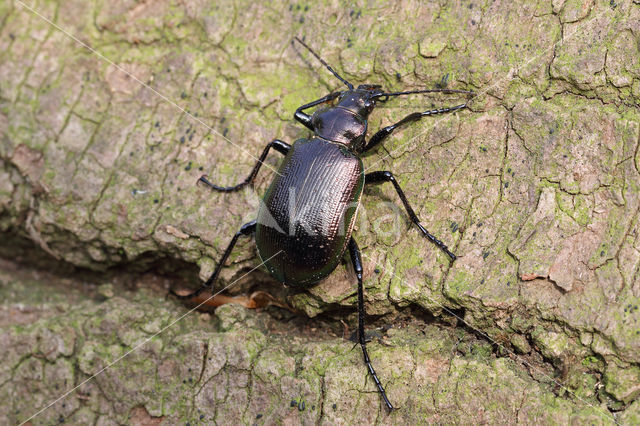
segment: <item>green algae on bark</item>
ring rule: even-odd
[[[214,322],[210,314],[189,313],[177,303],[146,289],[134,292],[112,284],[109,291],[79,291],[72,280],[53,275],[28,273],[4,261],[0,273],[2,297],[0,317],[12,314],[18,319],[28,317],[33,310],[39,311],[41,319],[18,325],[3,321],[0,331],[6,361],[2,363],[0,394],[11,404],[0,404],[0,416],[10,423],[22,422],[67,392],[73,391],[31,420],[35,424],[63,421],[71,424],[95,418],[107,423],[135,422],[139,417],[165,423],[188,422],[223,422],[233,418],[240,422],[364,422],[384,424],[402,422],[481,422],[514,419],[525,423],[594,421],[611,424],[611,416],[593,396],[575,399],[554,395],[555,381],[550,376],[541,382],[530,376],[525,363],[495,354],[493,345],[456,328],[412,320],[370,342],[370,353],[397,409],[387,414],[353,343],[321,330],[305,335],[304,328],[276,320],[266,313],[229,304],[216,309]],[[20,293],[28,285],[31,297],[27,304]]]
[[[397,221],[377,221],[400,205],[393,188],[375,187],[365,192],[356,234],[364,255],[367,311],[393,321],[408,307],[440,317],[453,310],[471,327],[527,356],[542,356],[562,374],[569,391],[625,412],[619,419],[633,419],[638,406],[634,381],[640,361],[640,244],[639,240],[640,140],[638,43],[640,8],[637,2],[579,1],[424,4],[409,0],[396,4],[342,5],[332,2],[267,5],[246,0],[185,4],[169,0],[157,2],[58,2],[43,0],[32,7],[114,62],[104,62],[13,0],[0,4],[0,238],[10,254],[14,240],[29,239],[44,252],[73,265],[97,270],[169,259],[195,264],[206,279],[237,226],[253,218],[258,199],[273,175],[265,166],[254,190],[236,194],[213,194],[193,184],[202,173],[226,185],[243,179],[266,142],[277,137],[291,142],[308,134],[291,119],[294,108],[340,86],[323,68],[289,44],[293,35],[302,36],[353,83],[381,83],[390,89],[431,87],[449,75],[449,87],[475,89],[479,94],[466,111],[422,121],[399,131],[379,150],[365,158],[365,166],[395,172],[424,225],[453,248],[459,259],[452,264],[408,224],[400,208]],[[330,279],[306,293],[289,295],[289,302],[311,317],[354,305],[354,286],[342,266]],[[399,120],[409,112],[457,102],[446,97],[399,100],[376,110],[371,129]],[[220,279],[227,284],[257,263],[251,242],[241,243]],[[27,358],[19,370],[22,377],[46,377],[50,361]],[[337,379],[359,408],[375,402],[347,380]],[[163,397],[129,412],[136,418],[164,413]],[[99,356],[113,357],[123,349],[103,336],[93,342]],[[310,380],[295,397],[317,407],[318,384]],[[78,419],[102,420],[101,402],[77,409]],[[118,338],[130,345],[156,326],[143,331],[121,332]],[[200,397],[220,401],[234,397],[225,393]],[[254,413],[245,410],[234,414],[248,423]],[[119,72],[120,66],[158,93]],[[142,394],[161,391],[144,383]],[[36,401],[48,391],[34,386]],[[248,372],[236,380],[254,383]],[[140,371],[151,369],[139,358]],[[265,163],[276,169],[276,156]],[[170,406],[185,407],[186,398]]]

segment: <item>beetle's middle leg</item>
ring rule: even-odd
[[[199,180],[212,189],[221,192],[234,192],[239,190],[250,184],[252,184],[255,179],[260,168],[267,156],[270,149],[270,147],[281,153],[286,155],[292,146],[278,139],[274,139],[265,147],[256,164],[247,178],[241,183],[237,185],[229,187],[224,187],[216,185],[210,182],[205,175],[201,176]]]
[[[358,335],[359,343],[362,349],[365,363],[385,403],[390,411],[394,408],[388,399],[384,389],[371,363],[366,347],[365,331],[364,326],[364,321],[366,313],[364,304],[363,285],[363,269],[360,251],[354,238],[352,236],[348,245],[350,256],[358,282]]]
[[[408,115],[398,122],[394,124],[385,127],[381,129],[373,135],[361,151],[363,153],[372,149],[383,141],[396,129],[402,125],[416,121],[426,116],[448,113],[453,112],[466,107],[468,105],[465,103],[453,107],[434,109],[422,112],[416,112]]]
[[[376,183],[391,182],[400,198],[412,222],[418,227],[425,237],[426,237],[435,244],[449,256],[453,261],[457,257],[448,249],[446,245],[424,228],[420,223],[419,219],[410,205],[404,193],[392,173],[388,171],[376,171],[365,174],[365,184]]]
[[[227,247],[220,261],[209,279],[198,289],[187,295],[179,295],[170,289],[170,293],[180,299],[190,299],[199,295],[210,288],[213,295],[214,289],[213,285],[218,277],[221,270],[238,240],[239,237],[244,235],[247,236],[255,232],[256,226],[256,221],[254,220],[243,225],[237,233],[236,233]]]

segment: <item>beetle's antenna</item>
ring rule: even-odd
[[[391,97],[395,96],[415,94],[428,93],[438,93],[436,92],[445,93],[461,93],[471,95],[476,95],[473,91],[462,90],[450,89],[438,88],[440,89],[431,89],[417,90],[397,92],[381,93],[375,95],[375,97]]]
[[[329,65],[315,52],[297,36],[293,38],[297,41],[308,50],[309,50],[311,54],[317,58],[330,72],[347,86],[349,90],[353,90],[354,86],[349,82],[343,78]]]

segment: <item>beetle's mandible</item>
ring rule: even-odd
[[[286,156],[260,206],[257,219],[243,225],[230,242],[212,275],[201,288],[187,295],[175,295],[181,299],[190,299],[209,289],[213,292],[216,279],[240,236],[254,234],[259,255],[273,277],[288,286],[309,287],[326,277],[335,269],[342,258],[348,251],[358,282],[358,340],[363,352],[364,360],[381,396],[389,410],[394,409],[373,367],[367,352],[364,328],[365,312],[363,292],[363,271],[360,250],[351,234],[364,185],[387,182],[392,183],[410,218],[422,234],[454,260],[455,256],[443,243],[423,227],[391,171],[376,171],[365,174],[360,156],[380,144],[397,128],[426,116],[452,112],[466,107],[466,103],[451,107],[412,113],[396,123],[382,128],[366,142],[367,120],[377,103],[396,96],[436,92],[474,95],[471,91],[440,88],[397,92],[385,92],[380,85],[361,84],[356,89],[298,37],[294,39],[308,50],[336,77],[347,86],[347,90],[334,92],[298,108],[293,117],[313,132],[312,137],[297,140],[292,145],[277,139],[267,144],[250,174],[242,183],[232,187],[224,187],[213,184],[203,175],[199,180],[215,191],[233,192],[252,184],[271,147]],[[310,116],[304,110],[325,104]]]

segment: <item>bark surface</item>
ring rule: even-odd
[[[584,0],[464,2],[310,2],[266,4],[253,1],[6,1],[0,4],[0,250],[6,259],[0,262],[0,341],[5,352],[0,367],[0,423],[23,422],[79,384],[78,388],[30,420],[35,424],[59,421],[110,423],[240,422],[249,423],[541,422],[639,423],[640,414],[640,3]],[[343,267],[306,293],[282,290],[260,270],[244,278],[231,292],[268,291],[306,315],[290,316],[275,308],[251,311],[229,304],[212,314],[193,313],[164,295],[175,281],[131,276],[132,270],[173,271],[190,265],[206,280],[239,225],[255,218],[258,202],[280,161],[276,152],[268,158],[253,190],[219,195],[194,184],[202,173],[223,186],[243,181],[265,144],[276,137],[291,142],[309,133],[291,118],[297,107],[342,87],[309,53],[290,42],[300,35],[351,83],[379,83],[389,90],[435,87],[446,75],[448,87],[477,91],[469,108],[450,115],[426,118],[397,132],[364,161],[366,170],[392,170],[426,228],[446,243],[459,258],[453,263],[409,224],[391,184],[366,188],[354,232],[363,253],[367,312],[378,317],[370,347],[373,363],[398,411],[387,414],[353,344],[342,337],[354,330],[355,280]],[[400,97],[373,111],[370,133],[413,112],[461,103],[459,97]],[[231,284],[260,263],[252,242],[242,240],[222,274],[221,284]],[[48,260],[33,270],[19,262],[41,258],[80,268],[67,274],[47,272]]]

